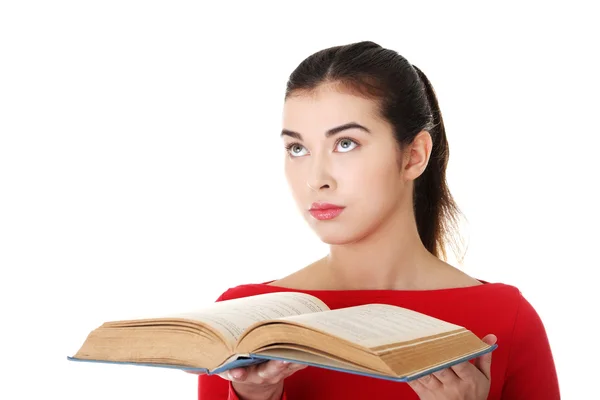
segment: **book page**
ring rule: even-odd
[[[461,329],[462,327],[407,309],[383,304],[369,304],[365,305],[328,311],[324,313],[296,316],[284,318],[284,320],[297,322],[301,324],[347,340],[368,348],[372,348],[417,339],[424,337]]]
[[[217,302],[206,308],[193,312],[174,314],[167,317],[191,319],[204,322],[221,332],[231,346],[250,325],[261,321],[290,316],[321,312],[329,309],[326,304],[316,297],[304,293],[292,292],[276,292]]]
[[[254,354],[257,358],[276,359],[282,359],[298,363],[305,363],[309,365],[326,366],[332,367],[334,369],[338,369],[357,371],[367,374],[381,374],[381,372],[356,365],[339,358],[335,358],[331,356],[320,355],[310,349],[304,349],[300,348],[296,349],[290,346],[286,347],[282,346],[278,348],[262,350]]]

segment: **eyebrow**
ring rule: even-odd
[[[325,132],[325,137],[329,137],[339,133],[345,130],[352,129],[359,129],[364,131],[368,133],[372,133],[369,129],[359,124],[354,122],[350,122],[330,129]],[[281,133],[281,137],[288,136],[299,140],[303,140],[302,136],[300,133],[285,129],[283,129]]]

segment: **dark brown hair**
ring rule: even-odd
[[[457,229],[457,218],[460,212],[449,190],[446,180],[446,171],[449,155],[449,149],[442,117],[434,89],[424,73],[396,52],[369,41],[356,43],[324,49],[311,55],[300,63],[290,76],[286,88],[285,98],[295,94],[314,90],[322,84],[339,84],[345,89],[359,95],[378,100],[380,114],[393,126],[394,134],[400,150],[412,142],[417,134],[423,130],[429,131],[433,144],[431,157],[425,171],[414,181],[413,205],[419,235],[425,247],[435,256],[447,259],[445,244],[449,243],[453,245],[454,251],[458,255],[457,247],[452,231]]]

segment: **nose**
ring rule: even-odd
[[[307,180],[307,186],[312,190],[316,192],[327,189],[331,190],[335,188],[335,181],[332,176],[330,172],[330,166],[327,160],[326,161],[327,156],[319,157],[313,156],[312,163]]]
[[[307,181],[307,186],[312,190],[316,192],[320,191],[322,189],[326,189],[330,187],[329,184],[322,184],[321,186],[313,187],[310,182]]]

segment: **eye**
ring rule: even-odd
[[[292,143],[290,144],[285,146],[286,149],[289,155],[293,157],[297,157],[305,155],[301,153],[302,149],[307,150],[303,146],[298,143]]]
[[[353,139],[347,138],[341,138],[337,143],[336,148],[340,148],[342,150],[337,150],[343,152],[347,152],[359,146],[357,142],[356,143]]]
[[[339,139],[336,144],[336,151],[341,152],[347,152],[352,150],[355,148],[360,146],[356,141],[350,138],[345,137]],[[292,157],[300,157],[305,155],[308,153],[302,153],[303,150],[306,151],[306,148],[302,145],[298,143],[294,142],[289,144],[285,146],[287,153]]]

